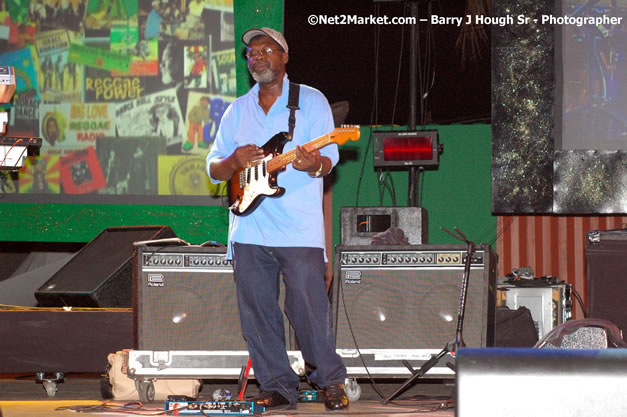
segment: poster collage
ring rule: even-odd
[[[29,156],[20,170],[1,179],[1,194],[86,195],[220,196],[223,186],[212,185],[205,174],[205,157],[214,140],[222,115],[236,95],[233,0],[5,0],[0,3],[0,65],[15,67],[17,89],[12,101],[8,106],[9,118],[6,136],[16,137],[37,136],[42,138],[40,156]]]

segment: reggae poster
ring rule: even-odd
[[[36,157],[30,157],[26,158],[24,165],[20,170],[19,183],[19,193],[47,193],[58,194],[61,188],[60,175],[60,166],[59,155],[49,154]]]
[[[114,104],[108,103],[93,103],[89,104],[77,103],[61,103],[59,104],[41,104],[40,109],[42,120],[40,132],[47,149],[53,148],[58,149],[78,149],[94,146],[97,139],[107,136],[115,136]]]
[[[40,101],[37,97],[37,93],[33,90],[15,95],[13,101],[13,106],[10,111],[10,127],[7,129],[10,131],[10,135],[19,136],[37,136],[39,133],[39,113]]]
[[[170,89],[159,93],[155,93],[138,99],[116,104],[115,117],[118,136],[134,137],[139,136],[157,136],[165,138],[168,146],[182,143],[185,126],[175,89]]]
[[[136,195],[157,194],[157,165],[158,155],[166,151],[165,138],[155,137],[129,138],[118,137],[109,137],[98,140],[96,152],[103,170],[106,186],[99,190],[100,194],[132,194]]]
[[[111,27],[110,34],[110,50],[121,55],[130,57],[129,69],[125,72],[113,72],[113,75],[141,75],[145,76],[150,75],[154,76],[158,75],[159,66],[158,59],[158,43],[157,39],[146,40],[140,38],[138,26],[119,25]]]
[[[234,96],[236,95],[236,81],[235,58],[235,54],[233,49],[223,51],[213,52],[211,56],[211,72],[213,80],[214,91],[221,95]]]
[[[216,184],[212,184],[206,173],[206,161],[204,157],[200,155],[187,156],[181,155],[160,155],[158,159],[159,167],[159,177],[158,190],[160,195],[186,195],[209,196],[217,198],[224,194],[226,183]]]
[[[94,147],[90,147],[69,153],[60,157],[60,175],[64,193],[69,194],[82,194],[91,193],[105,187],[105,181],[101,166],[98,159]]]
[[[39,63],[40,86],[43,99],[49,101],[81,101],[81,94],[82,66],[74,62],[68,60],[68,55],[71,43],[80,39],[80,35],[74,32],[63,30],[54,30],[50,31],[40,32],[37,36],[35,44]]]

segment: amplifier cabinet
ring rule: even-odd
[[[138,246],[135,253],[134,306],[134,324],[136,349],[154,351],[174,351],[178,350],[201,351],[247,351],[247,346],[241,332],[232,263],[226,259],[226,248],[191,246],[172,246],[160,247]],[[292,340],[289,322],[285,318],[286,340]],[[281,293],[285,292],[281,283]],[[288,350],[292,347],[288,341]]]
[[[410,245],[406,246],[337,246],[336,250],[333,295],[335,318],[336,349],[343,359],[350,376],[378,375],[382,377],[409,376],[409,370],[400,362],[407,359],[416,369],[455,339],[466,250],[466,245]],[[489,245],[479,245],[473,253],[466,300],[463,335],[466,345],[472,347],[492,346],[494,338],[494,324],[496,256]],[[452,376],[453,372],[446,366],[447,356],[425,376],[440,377]]]
[[[515,310],[523,306],[529,309],[538,335],[538,340],[542,339],[550,330],[566,321],[571,319],[572,315],[571,284],[557,284],[544,287],[519,287],[509,284],[498,284],[497,289],[497,305],[501,306],[505,306],[510,309]]]
[[[428,230],[427,211],[422,207],[342,207],[340,212],[341,220],[341,245],[370,245],[374,236],[391,228],[398,228],[402,230],[410,245],[428,244]]]
[[[611,321],[623,331],[623,339],[627,342],[627,311],[625,307],[627,303],[627,255],[627,229],[617,229],[619,230],[592,231],[587,234],[586,247],[587,273],[587,303],[589,317]]]

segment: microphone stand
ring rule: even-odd
[[[423,376],[441,360],[445,355],[450,353],[454,357],[459,348],[466,346],[463,340],[463,325],[471,264],[472,260],[472,256],[475,250],[475,244],[467,239],[465,235],[456,226],[454,229],[456,234],[446,229],[441,227],[441,229],[453,237],[466,243],[467,247],[461,286],[455,337],[454,341],[448,342],[438,354],[433,356],[416,371],[409,362],[405,360],[401,362],[409,369],[412,374],[398,389],[382,401],[382,404],[387,404],[414,383],[415,380]],[[455,371],[454,365],[447,363],[448,367]]]

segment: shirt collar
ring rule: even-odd
[[[289,81],[287,73],[285,73],[283,77],[282,92],[281,96],[277,98],[277,102],[281,102],[280,103],[285,101],[285,105],[287,105],[287,99],[289,91]],[[258,101],[259,95],[259,84],[255,82],[255,85],[251,88],[251,92],[256,98]]]

